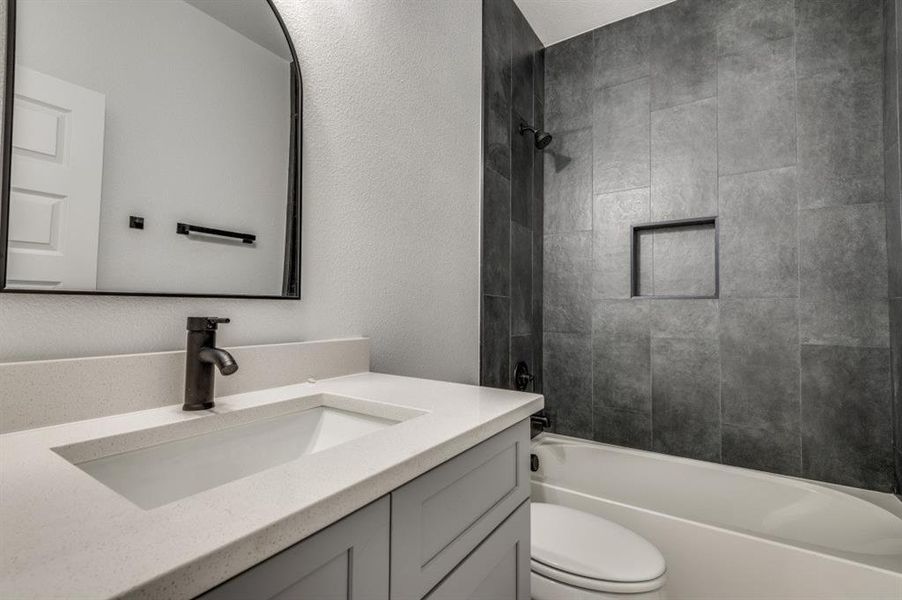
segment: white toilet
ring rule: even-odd
[[[665,582],[665,560],[658,549],[633,531],[594,515],[567,507],[544,503],[531,503],[531,593],[533,600],[664,600],[665,596],[662,587]]]

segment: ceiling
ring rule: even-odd
[[[514,0],[542,42],[546,47],[576,36],[580,34],[671,2],[675,0]]]
[[[273,12],[265,0],[244,1],[236,0],[184,0],[189,4],[193,6],[254,42],[286,60],[291,61],[292,57],[284,34]]]

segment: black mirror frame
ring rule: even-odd
[[[302,175],[301,162],[303,142],[303,85],[296,49],[282,17],[272,0],[265,0],[275,17],[284,35],[292,57],[291,115],[292,125],[289,161],[289,192],[291,199],[288,204],[286,224],[286,244],[293,246],[286,254],[282,295],[213,294],[56,290],[10,289],[6,288],[12,155],[12,125],[15,77],[16,22],[16,0],[6,0],[7,4],[5,75],[5,87],[3,93],[2,139],[2,188],[0,192],[0,293],[20,294],[102,296],[257,299],[284,300],[301,300],[301,275]]]

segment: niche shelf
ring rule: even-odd
[[[631,226],[630,245],[630,275],[631,297],[636,298],[679,299],[715,299],[719,297],[719,229],[717,217],[696,218],[637,224]]]

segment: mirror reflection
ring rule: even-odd
[[[5,196],[5,290],[287,297],[299,296],[299,143],[300,84],[292,50],[276,13],[267,0],[19,0],[15,2],[14,97],[6,154],[11,161]]]

